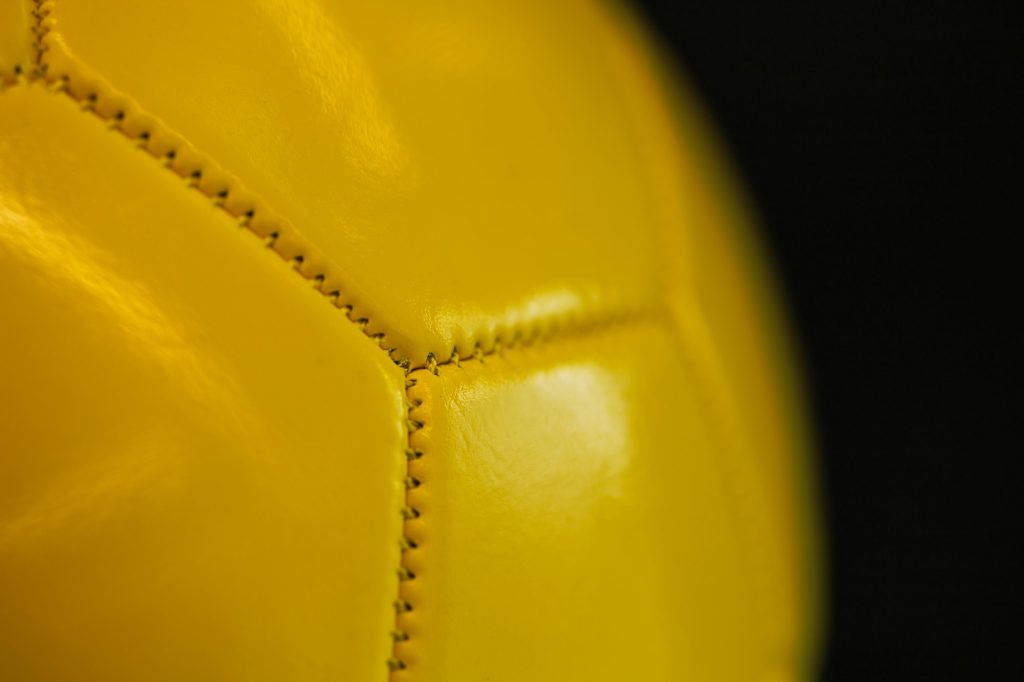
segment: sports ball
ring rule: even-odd
[[[474,2],[2,0],[0,9],[0,681],[321,681],[800,680],[812,674],[818,628],[814,517],[808,481],[808,435],[783,316],[744,201],[696,100],[629,8],[584,0]]]

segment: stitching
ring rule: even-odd
[[[395,611],[392,655],[386,662],[392,674],[409,668],[401,650],[410,639],[407,621],[414,608],[407,586],[417,578],[406,561],[421,545],[417,529],[423,515],[416,501],[423,483],[421,476],[423,450],[418,447],[419,433],[426,425],[422,401],[415,392],[418,380],[414,373],[427,372],[437,376],[442,366],[462,367],[465,362],[485,363],[487,358],[517,349],[543,345],[558,339],[584,336],[639,320],[664,316],[660,309],[638,310],[615,313],[582,322],[574,320],[541,320],[530,326],[514,328],[506,339],[498,336],[486,350],[478,340],[464,357],[455,346],[446,360],[430,351],[421,363],[414,364],[408,357],[396,356],[398,348],[387,345],[385,333],[375,330],[367,317],[357,312],[351,303],[342,302],[341,283],[333,265],[302,240],[292,226],[242,185],[239,179],[225,171],[153,117],[144,113],[136,103],[62,52],[52,30],[56,20],[52,15],[55,0],[34,0],[34,65],[28,80],[44,82],[52,93],[62,93],[79,103],[81,111],[92,114],[186,181],[186,187],[199,191],[238,224],[263,241],[266,247],[290,264],[293,270],[307,281],[395,363],[404,372],[406,415],[406,466],[403,478],[405,497],[400,513],[404,522],[399,540],[402,555],[397,568],[398,592],[393,604]],[[64,68],[55,68],[62,59]]]
[[[44,39],[50,31],[53,25],[53,20],[50,16],[53,9],[53,0],[33,0],[34,4],[31,14],[35,21],[31,29],[33,36],[32,44],[33,54],[33,67],[32,72],[33,78],[40,78],[42,74],[43,55],[46,50]]]
[[[423,516],[416,502],[416,492],[423,484],[415,463],[423,457],[423,451],[416,446],[414,435],[425,427],[425,421],[418,411],[423,403],[413,392],[418,382],[417,378],[406,374],[405,381],[406,409],[406,469],[403,481],[405,488],[405,503],[400,512],[404,521],[400,541],[401,557],[397,568],[398,590],[393,606],[395,611],[395,622],[391,634],[393,644],[391,657],[387,660],[388,669],[393,673],[407,669],[408,665],[401,652],[402,645],[411,639],[406,622],[408,614],[414,610],[405,585],[416,579],[416,575],[408,566],[407,555],[419,549],[420,539],[412,523]]]

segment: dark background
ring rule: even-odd
[[[1010,469],[1022,450],[1009,425],[1023,402],[1009,375],[1009,356],[1021,349],[1008,335],[1021,314],[1013,293],[1021,246],[1011,246],[1020,228],[1021,159],[1015,137],[1022,122],[1009,111],[1015,91],[1024,93],[1021,13],[1013,2],[826,2],[705,0],[700,2],[640,2],[641,11],[694,81],[727,142],[734,161],[754,198],[798,328],[819,433],[829,568],[828,643],[821,666],[823,680],[1021,679],[1017,641],[1020,564],[1011,554],[1021,537],[1013,496],[1020,488]]]

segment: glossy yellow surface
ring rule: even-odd
[[[601,332],[440,369],[438,376],[421,371],[409,395],[422,403],[411,416],[424,427],[413,434],[413,445],[425,454],[411,464],[411,474],[424,482],[410,497],[422,516],[407,525],[407,534],[420,546],[407,565],[416,575],[405,595],[417,608],[402,618],[411,642],[398,650],[418,679],[587,680],[756,680],[767,672],[749,607],[752,597],[737,533],[734,501],[730,498],[712,405],[674,336],[658,322],[631,319]]]
[[[628,13],[596,2],[356,2],[300,0],[201,3],[113,0],[0,0],[0,496],[0,680],[535,680],[801,680],[811,668],[817,631],[813,533],[804,460],[807,440],[779,314],[742,205],[697,106],[674,87]]]
[[[31,48],[33,37],[32,29],[33,21],[31,14],[33,7],[32,3],[18,1],[4,0],[0,5],[0,87],[15,81],[18,76],[31,71],[34,58]]]
[[[374,679],[389,654],[398,534],[404,440],[401,372],[350,323],[208,202],[67,98],[32,84],[0,94],[0,384],[4,390],[0,422],[0,680]]]

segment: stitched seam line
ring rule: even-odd
[[[430,352],[422,363],[414,364],[409,358],[395,355],[397,348],[387,345],[385,333],[373,330],[367,317],[357,313],[351,303],[343,303],[337,277],[310,244],[302,243],[288,223],[242,186],[239,180],[218,168],[215,163],[150,116],[141,111],[135,103],[96,77],[83,77],[80,84],[66,71],[53,68],[53,0],[33,0],[35,64],[29,79],[43,81],[51,92],[65,94],[80,104],[81,111],[91,113],[184,180],[187,187],[199,191],[241,226],[263,241],[266,247],[291,264],[293,270],[307,281],[380,349],[404,372],[406,416],[406,465],[403,479],[405,498],[402,508],[401,559],[397,568],[398,594],[394,602],[393,653],[386,663],[393,674],[409,667],[399,648],[411,639],[404,620],[414,607],[403,588],[417,577],[407,566],[406,556],[420,548],[413,525],[422,515],[415,503],[416,490],[424,483],[416,476],[417,462],[424,454],[414,446],[415,434],[426,426],[419,409],[422,403],[411,393],[418,383],[414,373],[427,372],[437,375],[441,366],[461,367],[463,362],[485,362],[487,357],[522,348],[543,345],[559,339],[586,336],[642,318],[662,317],[660,309],[618,312],[581,323],[573,321],[513,329],[511,339],[496,338],[491,348],[484,349],[478,341],[464,358],[456,346],[446,360]],[[67,64],[85,72],[86,67],[69,59]]]
[[[404,505],[401,510],[403,525],[400,541],[401,556],[397,570],[398,592],[393,603],[395,614],[394,626],[391,633],[393,644],[391,657],[386,662],[391,673],[407,669],[408,665],[401,653],[400,646],[411,639],[403,617],[413,611],[413,605],[403,586],[408,582],[415,580],[416,576],[407,566],[407,553],[419,550],[419,544],[414,537],[415,533],[410,527],[412,521],[419,519],[422,515],[414,499],[415,492],[422,484],[422,480],[413,475],[413,463],[423,457],[423,451],[415,447],[413,442],[414,434],[426,426],[418,412],[421,402],[411,394],[417,383],[417,378],[406,374],[405,381],[406,426],[406,463],[404,479],[405,495]]]
[[[33,54],[32,75],[34,79],[42,76],[42,63],[44,50],[43,41],[52,26],[50,15],[52,11],[52,0],[33,0],[34,6],[31,10],[31,14],[35,20],[34,24],[30,27],[33,35],[32,44]],[[19,67],[16,66],[16,72],[20,73]]]

